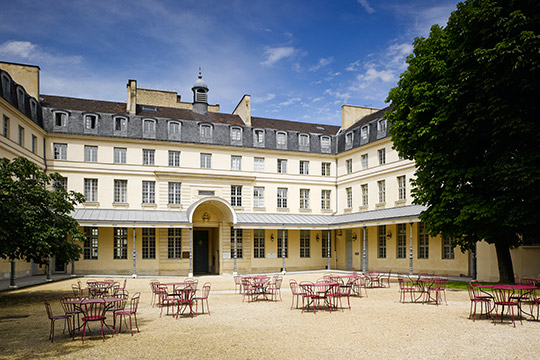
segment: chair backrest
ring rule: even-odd
[[[241,285],[242,277],[238,275],[236,276],[234,276],[235,285]]]
[[[101,298],[97,298],[93,299],[86,299],[81,302],[81,309],[84,317],[99,317],[104,316],[105,306],[105,300]]]
[[[207,282],[203,285],[201,298],[207,299],[209,295],[211,288],[211,284],[208,282]]]
[[[302,281],[299,285],[301,290],[303,294],[309,295],[313,295],[314,293],[314,283],[310,281]]]
[[[65,314],[76,312],[77,312],[78,308],[75,303],[73,303],[70,301],[79,300],[82,298],[75,296],[73,297],[64,297],[60,299],[61,304]]]
[[[125,290],[127,282],[127,278],[126,280],[125,278],[122,286],[121,289],[124,290]]]
[[[81,289],[79,285],[80,284],[72,284],[72,291],[74,296],[79,296],[81,293]]]
[[[129,301],[129,311],[135,313],[137,312],[140,296],[140,292],[135,292],[137,293],[134,293]]]
[[[51,320],[53,316],[50,303],[49,302],[47,299],[44,299],[44,303],[49,320],[50,318]]]
[[[290,287],[293,295],[299,294],[299,287],[297,282],[295,282],[297,281],[293,279],[289,281]]]
[[[283,279],[282,277],[278,277],[275,282],[275,287],[276,289],[280,289],[282,284]]]

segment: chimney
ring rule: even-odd
[[[136,114],[137,96],[137,84],[136,80],[130,80],[132,79],[128,80],[127,89],[127,107],[126,111],[130,114],[134,115]]]

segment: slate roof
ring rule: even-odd
[[[237,115],[223,113],[209,112],[205,114],[200,114],[188,109],[184,109],[172,108],[157,106],[156,111],[150,110],[143,110],[144,105],[137,105],[137,115],[145,117],[158,117],[201,122],[219,123],[242,126],[245,125],[241,118]]]
[[[389,111],[390,111],[391,106],[388,106],[384,108],[368,115],[362,118],[345,130],[345,132],[355,129],[371,122],[377,119],[378,119],[382,118],[385,113]]]
[[[89,112],[99,112],[115,114],[127,114],[126,109],[126,103],[97,100],[93,100],[59,96],[47,95],[40,95],[41,103],[42,106],[48,107],[56,109],[75,110]]]
[[[301,133],[318,133],[328,135],[335,135],[339,131],[340,127],[338,126],[323,124],[317,124],[293,121],[266,118],[256,117],[251,117],[252,126],[258,128],[267,128],[279,130],[290,131],[297,131]]]

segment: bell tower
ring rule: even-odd
[[[199,68],[199,72],[198,79],[194,83],[192,89],[194,97],[193,100],[193,111],[200,114],[206,114],[208,111],[208,103],[207,94],[209,90],[207,85],[202,78],[201,68]]]

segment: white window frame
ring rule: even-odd
[[[144,181],[143,179],[142,184],[142,203],[145,204],[155,204],[155,181]]]
[[[300,209],[301,209],[305,210],[310,209],[310,189],[300,189],[299,199],[300,205]]]
[[[369,125],[365,125],[361,127],[361,142],[364,143],[369,141]]]
[[[152,166],[156,165],[155,164],[155,150],[153,149],[142,149],[143,151],[143,165]]]
[[[179,182],[168,182],[168,204],[171,205],[180,205],[181,203],[181,183]]]
[[[265,145],[265,133],[263,129],[254,129],[253,132],[253,146],[256,147],[264,147]]]
[[[347,208],[351,209],[353,205],[352,202],[352,187],[347,187],[346,190],[346,194]]]
[[[236,207],[241,207],[242,205],[242,186],[240,185],[231,185],[231,206]]]
[[[281,209],[285,209],[288,208],[288,200],[287,196],[288,190],[287,188],[277,188],[277,208]]]
[[[200,138],[201,142],[211,142],[212,140],[212,136],[213,130],[211,125],[209,124],[200,124],[199,129],[200,134]]]
[[[378,203],[380,204],[384,204],[386,201],[386,197],[385,192],[386,192],[385,188],[386,188],[385,184],[385,180],[379,180],[381,181],[377,181],[378,187]]]
[[[287,160],[285,159],[277,159],[277,173],[284,174],[288,173],[287,172]]]
[[[321,165],[321,176],[331,176],[331,163],[327,162],[322,162]]]
[[[299,134],[298,138],[299,150],[304,151],[309,151],[310,149],[310,136],[307,134]]]
[[[347,150],[352,148],[354,139],[354,134],[351,130],[351,132],[346,133],[345,138],[345,149]]]
[[[127,118],[122,116],[115,116],[113,119],[114,133],[117,134],[123,134],[127,132]],[[120,124],[120,129],[118,129],[118,124]]]
[[[68,113],[64,111],[55,111],[53,112],[54,116],[54,127],[59,128],[57,127],[62,127],[62,128],[67,126]],[[60,117],[60,124],[58,124],[58,120]]]
[[[276,134],[276,147],[279,149],[287,149],[287,133],[283,131],[278,131]]]
[[[84,129],[87,130],[95,130],[97,129],[98,115],[94,114],[88,114],[84,115]]]
[[[406,200],[406,176],[404,175],[397,177],[398,187],[398,200]]]
[[[384,148],[378,150],[378,155],[379,165],[383,165],[386,164],[386,149]]]
[[[98,200],[98,179],[90,179],[85,178],[84,181],[84,190],[85,202],[89,203],[90,202],[97,202]]]
[[[113,150],[113,163],[118,164],[126,164],[127,158],[127,148],[114,147]]]
[[[265,158],[257,157],[255,157],[254,160],[254,171],[257,172],[264,172],[265,170]]]
[[[67,146],[69,145],[62,143],[53,143],[53,156],[54,160],[67,160]]]
[[[212,154],[206,153],[201,153],[200,156],[200,167],[203,168],[210,169],[212,166]]]
[[[369,202],[368,201],[369,199],[368,184],[361,184],[361,190],[362,206],[368,206]]]
[[[346,172],[347,174],[351,174],[353,172],[352,159],[346,159]]]
[[[241,169],[242,157],[240,156],[231,155],[231,170],[237,171],[241,171]]]
[[[181,138],[181,123],[177,121],[169,121],[168,124],[168,138],[172,140],[180,140]]]
[[[98,160],[98,146],[85,145],[84,148],[84,161],[87,162],[97,162]]]
[[[323,136],[320,138],[321,144],[321,152],[324,153],[330,153],[331,151],[331,138],[328,136]]]
[[[331,190],[327,190],[323,189],[322,191],[321,189],[321,209],[324,210],[330,210],[331,198]]]
[[[238,127],[231,127],[230,130],[230,140],[232,144],[237,144],[241,145],[242,143],[242,128]]]
[[[265,188],[263,187],[254,187],[254,191],[253,195],[254,199],[254,208],[264,208],[265,206],[265,201],[264,196]]]
[[[369,168],[369,158],[367,152],[366,154],[362,154],[361,157],[362,169],[364,170]]]
[[[127,203],[127,180],[118,179],[114,179],[114,203]]]
[[[299,163],[299,174],[304,175],[309,175],[309,161],[304,160],[300,160]]]

